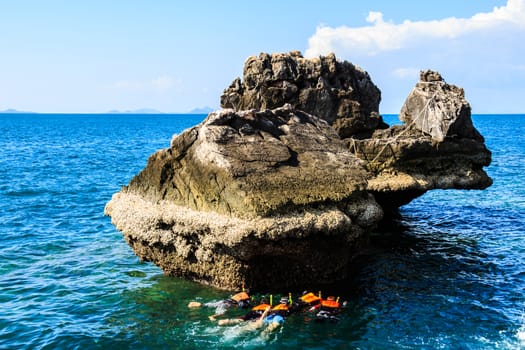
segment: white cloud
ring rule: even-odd
[[[459,18],[451,17],[439,20],[425,21],[413,21],[407,20],[398,24],[384,20],[382,12],[370,12],[366,20],[372,25],[361,27],[351,27],[343,26],[335,28],[324,26],[318,27],[315,34],[309,38],[309,46],[305,53],[308,58],[333,52],[340,55],[349,53],[356,54],[375,55],[380,52],[396,50],[416,45],[421,42],[431,39],[452,39],[480,31],[491,30],[510,26],[525,30],[525,0],[509,0],[505,6],[496,7],[489,13],[479,13],[469,18]]]
[[[525,37],[525,0],[508,0],[504,6],[494,7],[492,11],[476,14],[467,18],[452,17],[425,21],[406,20],[398,23],[385,19],[381,12],[370,12],[366,18],[369,24],[359,27],[336,27],[320,26],[310,39],[308,48],[305,52],[305,57],[314,57],[334,52],[338,58],[357,63],[365,69],[382,92],[380,113],[398,113],[407,95],[419,77],[419,70],[431,69],[439,71],[447,82],[461,86],[465,91],[474,113],[496,113],[504,110],[523,114],[522,93],[525,89],[525,72],[524,68],[525,46],[520,39]]]

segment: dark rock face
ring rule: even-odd
[[[425,71],[403,106],[400,117],[405,124],[387,128],[378,113],[380,93],[367,74],[350,63],[337,61],[333,55],[307,60],[295,51],[289,54],[263,54],[246,60],[243,81],[236,79],[220,98],[224,109],[211,113],[204,122],[173,138],[170,147],[152,154],[146,167],[106,205],[105,212],[141,259],[154,262],[167,274],[186,278],[225,289],[238,289],[242,285],[257,289],[309,288],[342,280],[348,277],[353,256],[372,228],[382,219],[384,212],[391,212],[431,189],[484,189],[493,182],[482,169],[491,162],[491,152],[485,147],[483,138],[472,124],[469,105],[461,88],[447,84],[437,72]]]
[[[145,169],[107,204],[106,212],[140,257],[158,264],[167,274],[181,276],[223,288],[234,289],[244,284],[251,287],[293,287],[327,283],[346,278],[351,252],[360,241],[361,235],[382,219],[382,210],[366,191],[368,174],[360,160],[353,155],[327,122],[286,105],[275,110],[243,111],[224,110],[211,113],[204,122],[174,138],[169,149],[161,150],[151,156]],[[275,267],[288,266],[276,280]]]
[[[304,59],[299,52],[293,52],[289,54],[262,54],[248,58],[245,64],[243,82],[237,77],[221,96],[221,107],[239,110],[255,109],[260,110],[277,108],[289,103],[298,109],[326,120],[339,134],[343,138],[352,136],[359,137],[370,135],[373,130],[387,127],[378,113],[378,109],[381,96],[380,90],[376,87],[366,72],[350,63],[337,61],[334,54],[323,57],[312,59]]]

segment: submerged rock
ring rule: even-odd
[[[328,283],[345,278],[351,253],[362,235],[382,218],[382,210],[366,191],[368,174],[360,160],[353,155],[327,122],[286,105],[279,109],[260,111],[243,111],[223,110],[211,113],[204,122],[174,138],[169,149],[161,150],[151,156],[145,169],[107,204],[106,212],[141,259],[155,262],[169,275],[181,276],[223,288],[234,289],[244,284],[251,287],[287,287]],[[285,266],[284,270],[276,274],[276,268]]]
[[[317,286],[337,282],[348,277],[352,259],[385,212],[391,212],[431,189],[483,189],[493,183],[482,168],[490,164],[491,154],[484,144],[483,138],[472,124],[469,106],[462,89],[446,83],[438,72],[422,72],[420,81],[409,95],[400,115],[405,124],[388,127],[377,112],[381,94],[366,72],[348,62],[337,61],[334,55],[306,60],[297,51],[287,54],[265,54],[247,58],[243,80],[236,79],[220,98],[224,109],[212,113],[200,124],[173,138],[169,148],[157,152],[149,158],[147,166],[107,204],[105,211],[141,259],[154,262],[167,274],[186,278],[225,289],[237,289],[243,284],[249,288],[279,290]]]

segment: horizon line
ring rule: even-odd
[[[112,111],[106,112],[39,112],[27,111],[7,110],[3,110],[5,111],[0,111],[0,115],[21,115],[26,114],[49,115],[208,115],[215,110],[208,112],[163,112],[159,111],[155,112],[110,112]],[[502,113],[490,112],[483,113],[471,113],[471,115],[525,115],[525,112],[506,112]],[[379,113],[383,116],[399,115],[399,113],[391,113]]]

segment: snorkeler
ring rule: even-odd
[[[189,308],[212,307],[216,309],[215,314],[209,317],[213,321],[214,317],[222,315],[226,312],[226,310],[232,307],[246,308],[251,306],[251,299],[247,291],[243,291],[236,294],[227,299],[214,302],[203,303],[195,301],[190,302],[188,305]]]
[[[286,317],[292,312],[291,308],[292,304],[290,298],[282,297],[279,304],[272,308],[270,313],[266,317],[263,321],[267,326],[267,331],[272,331],[274,330],[284,323]]]
[[[219,320],[218,325],[222,326],[238,324],[248,321],[254,321],[248,323],[246,327],[249,329],[255,329],[266,325],[269,332],[274,330],[284,323],[285,318],[291,313],[291,298],[282,297],[277,305],[273,307],[267,303],[267,299],[263,299],[260,304],[252,308],[252,310],[242,317],[230,319],[225,319]]]
[[[306,308],[310,308],[314,309],[316,306],[320,305],[322,299],[321,296],[321,292],[319,292],[319,295],[315,295],[314,293],[305,291],[299,300],[299,307],[302,309]]]
[[[330,296],[325,299],[322,298],[321,291],[316,296],[314,293],[305,291],[299,300],[299,308],[304,310],[305,309],[310,312],[315,312],[316,317],[316,321],[320,322],[328,320],[331,321],[337,321],[339,320],[338,316],[341,312],[342,308],[346,306],[347,302],[340,303],[338,298],[333,297],[335,296]]]
[[[339,303],[339,298],[336,299],[334,296],[329,296],[326,300],[322,299],[321,302],[314,308],[319,310],[316,315],[316,321],[320,322],[327,321],[337,322],[339,319],[338,315],[340,314],[342,307],[346,306],[346,302],[343,302],[343,304]]]
[[[269,307],[271,310],[271,306],[266,299],[262,299],[260,304],[253,307],[248,313],[243,316],[236,318],[224,319],[218,320],[218,325],[221,326],[231,325],[241,323],[245,321],[249,321],[259,319]],[[214,320],[210,318],[212,321]]]

